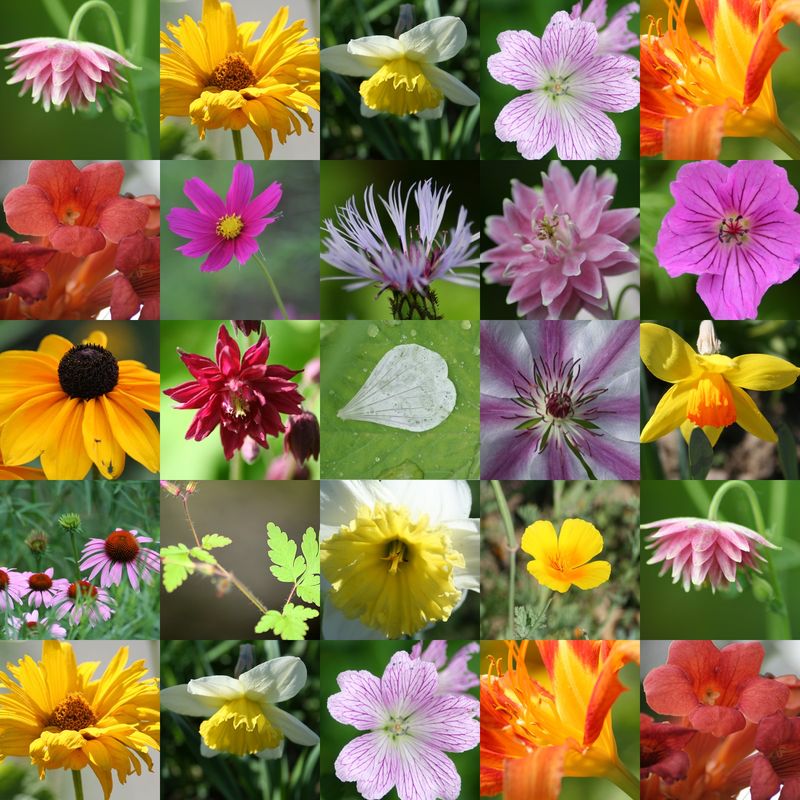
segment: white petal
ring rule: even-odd
[[[239,679],[248,693],[253,692],[269,703],[278,703],[294,697],[305,684],[307,679],[307,671],[305,665],[299,658],[292,656],[282,656],[265,662],[242,674]]]
[[[225,701],[243,696],[244,692],[242,684],[236,679],[229,676],[221,675],[217,676],[215,675],[191,680],[188,685],[188,692],[193,695],[202,696],[210,698],[218,698]]]
[[[221,699],[195,696],[188,693],[187,684],[163,688],[160,694],[161,708],[179,714],[190,716],[210,717],[225,701]]]
[[[456,54],[464,47],[467,37],[466,27],[459,17],[447,16],[437,18],[421,23],[410,30],[400,35],[399,40],[407,55],[414,60],[436,63],[452,58]]]
[[[453,102],[467,106],[475,106],[479,101],[480,97],[460,81],[445,71],[432,65],[424,65],[422,68],[425,75],[432,84],[444,93],[445,97]]]
[[[386,480],[380,485],[389,496],[389,501],[394,505],[407,507],[415,519],[424,514],[428,515],[431,525],[437,525],[452,520],[458,520],[469,518],[472,501],[472,495],[467,481],[459,480],[414,480],[406,481]]]
[[[385,59],[366,56],[355,55],[349,52],[347,45],[338,45],[320,50],[320,61],[322,66],[339,74],[356,77],[371,77],[383,64]]]
[[[442,101],[435,108],[422,110],[416,113],[416,116],[421,119],[438,119],[442,117],[444,106],[444,101]]]
[[[403,48],[398,40],[392,37],[381,35],[375,36],[367,36],[352,40],[346,46],[349,53],[355,55],[380,59],[382,61],[393,60],[401,57],[405,54]]]
[[[285,744],[285,739],[282,739],[280,744],[275,748],[262,750],[254,755],[259,758],[266,760],[270,760],[279,758],[283,755]]]
[[[291,741],[297,744],[308,746],[313,746],[319,743],[319,736],[304,724],[292,715],[274,706],[270,706],[264,709],[264,713],[268,720],[287,737]]]
[[[454,569],[454,582],[457,589],[480,591],[480,543],[479,522],[478,518],[454,522],[449,525],[451,540],[454,548],[464,555],[465,567]]]
[[[375,641],[386,640],[386,636],[381,631],[364,626],[359,620],[346,618],[332,602],[328,601],[323,604],[322,625],[323,639],[334,640],[370,640]]]
[[[324,480],[320,483],[320,520],[321,524],[333,526],[337,529],[342,525],[347,525],[355,519],[357,509],[364,504],[372,508],[377,501],[386,502],[387,496],[379,481],[352,481]]]

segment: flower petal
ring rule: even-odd
[[[380,59],[384,61],[400,58],[404,55],[404,51],[398,40],[392,37],[383,35],[363,37],[351,40],[347,45],[348,52],[353,55],[370,57]]]
[[[585,520],[574,518],[564,520],[559,535],[558,548],[560,559],[565,569],[571,569],[582,565],[601,552],[604,544],[602,536],[595,526]]]
[[[557,535],[552,522],[545,520],[539,520],[526,528],[521,540],[521,548],[534,558],[542,561],[555,560],[558,555],[559,547]]]
[[[734,368],[725,371],[725,379],[731,384],[746,389],[762,391],[768,391],[785,388],[793,385],[800,374],[800,369],[784,359],[774,356],[757,354],[741,355],[733,359]]]
[[[197,176],[186,181],[184,185],[184,193],[187,197],[195,206],[201,214],[213,219],[217,219],[225,215],[225,205],[221,198],[202,180]]]
[[[467,106],[475,106],[479,101],[479,96],[460,81],[447,72],[432,65],[423,65],[421,69],[430,82],[444,94],[446,98],[456,103]]]
[[[69,398],[60,390],[40,394],[21,405],[6,421],[0,434],[0,450],[7,465],[22,465],[40,456],[47,444],[49,425]]]
[[[673,160],[714,160],[718,158],[724,130],[725,116],[728,110],[727,105],[697,107],[684,117],[667,119],[664,124],[663,147],[663,158]]]
[[[352,77],[371,77],[384,63],[386,59],[379,57],[357,55],[349,52],[348,45],[338,45],[331,47],[325,48],[320,51],[320,62],[323,67],[339,74]]]
[[[567,745],[537,747],[524,758],[506,758],[503,788],[503,797],[507,800],[529,800],[533,798],[540,800],[555,800],[559,797],[564,769],[564,762],[567,751]]]
[[[769,442],[777,442],[777,435],[771,425],[761,413],[750,396],[738,387],[731,385],[730,389],[733,396],[736,413],[736,423],[755,436]]]
[[[447,60],[456,55],[466,45],[467,35],[466,26],[460,18],[453,16],[444,16],[435,18],[424,22],[399,35],[399,41],[408,56],[413,56],[412,60],[426,62],[432,64]]]
[[[294,697],[307,682],[307,671],[305,665],[299,658],[292,656],[281,656],[260,664],[248,671],[241,674],[239,679],[246,689],[264,696],[267,703],[279,703]]]
[[[266,717],[270,722],[284,734],[286,738],[295,743],[304,746],[316,746],[319,742],[319,736],[307,726],[291,714],[279,708],[271,705],[263,709]]]
[[[100,399],[114,435],[120,446],[133,458],[152,472],[159,472],[159,433],[154,423],[140,407],[119,393],[111,392]]]
[[[3,205],[6,216],[6,221],[10,228],[20,234],[39,236],[47,236],[58,226],[59,222],[53,208],[53,202],[42,188],[28,184],[13,189],[6,195]]]
[[[615,641],[604,659],[591,694],[586,714],[583,745],[590,745],[600,736],[611,708],[619,695],[626,690],[618,678],[619,670],[629,662],[640,663],[640,643],[636,641]]]
[[[243,163],[236,163],[234,167],[232,180],[226,198],[226,212],[229,214],[236,214],[240,216],[244,213],[252,196],[254,185],[254,176],[252,168],[249,164]]]
[[[213,698],[203,695],[196,695],[188,693],[188,683],[164,688],[160,693],[160,702],[161,708],[181,715],[208,717],[226,701],[221,698]]]
[[[103,476],[112,479],[118,478],[123,473],[125,462],[125,453],[114,436],[109,422],[101,403],[95,398],[87,401],[84,408],[83,427],[84,448]]]
[[[84,401],[74,398],[69,398],[61,406],[48,428],[48,440],[45,448],[41,455],[41,465],[48,479],[67,480],[83,480],[90,468],[92,463],[84,445],[82,429],[83,427]]]
[[[693,384],[681,383],[676,383],[662,396],[651,417],[641,432],[640,439],[641,443],[651,442],[669,433],[679,427],[686,421],[689,396],[694,389]],[[738,391],[735,387],[731,387],[731,392]]]
[[[592,562],[572,569],[565,573],[566,577],[575,585],[579,588],[585,590],[594,588],[608,581],[610,577],[611,570],[611,566],[609,562],[600,560]]]
[[[640,356],[648,370],[658,378],[667,382],[674,383],[695,377],[700,372],[697,362],[697,355],[691,346],[681,337],[669,328],[651,323],[641,323],[640,328]]]
[[[346,670],[338,675],[337,680],[340,691],[330,696],[327,702],[328,711],[336,721],[363,731],[376,729],[380,726],[385,710],[380,688],[380,680],[370,672],[363,670]]]

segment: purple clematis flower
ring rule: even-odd
[[[682,165],[670,187],[676,202],[666,215],[660,228],[654,253],[662,267],[673,277],[689,273],[699,275],[696,289],[714,319],[755,319],[758,315],[758,306],[767,289],[792,277],[800,268],[800,214],[795,212],[798,202],[798,192],[789,182],[786,170],[770,161],[740,161],[729,167],[715,161],[703,161]]]
[[[639,36],[627,28],[630,17],[639,12],[639,4],[634,2],[626,4],[613,16],[606,28],[607,16],[607,0],[592,0],[586,9],[582,10],[582,1],[575,4],[570,13],[571,18],[593,23],[598,31],[598,54],[624,55],[626,51],[639,45]]]
[[[499,140],[516,142],[518,151],[525,159],[541,159],[554,145],[561,159],[616,159],[620,155],[621,139],[614,125],[604,112],[623,112],[639,105],[638,61],[628,56],[602,54],[599,50],[599,35],[594,23],[572,18],[562,10],[553,16],[540,39],[527,31],[504,31],[497,38],[501,51],[488,58],[488,70],[495,80],[526,92],[505,105],[496,119],[495,131]]]
[[[639,418],[638,321],[481,322],[481,477],[496,479],[635,479],[639,477]]]

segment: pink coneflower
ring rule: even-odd
[[[81,555],[80,570],[91,570],[87,580],[92,580],[100,572],[100,585],[104,587],[121,584],[123,575],[127,572],[128,578],[133,588],[138,589],[140,579],[149,584],[153,572],[158,573],[160,569],[160,557],[155,551],[142,547],[143,543],[152,542],[152,538],[142,535],[136,529],[126,530],[117,528],[104,539],[91,538],[84,547]]]
[[[22,594],[28,598],[28,606],[43,606],[48,607],[52,606],[58,594],[69,586],[69,581],[65,579],[53,579],[54,568],[50,567],[42,573],[26,572],[22,574],[25,583]]]
[[[91,103],[102,109],[97,96],[98,89],[119,91],[118,81],[126,81],[119,72],[119,66],[139,69],[116,51],[94,43],[73,41],[51,37],[36,37],[0,45],[0,49],[19,48],[8,57],[9,67],[15,71],[8,84],[22,83],[21,96],[31,89],[33,103],[41,101],[45,111],[49,111],[51,106],[57,107],[67,101],[73,110],[88,108]]]
[[[13,607],[14,604],[20,602],[27,588],[27,584],[24,575],[9,567],[0,567],[0,611],[4,611]]]
[[[24,634],[24,638],[47,639],[57,639],[61,640],[65,639],[67,633],[64,627],[55,622],[51,622],[47,617],[40,618],[38,609],[34,609],[33,611],[24,613],[22,618],[13,617],[9,619],[9,625],[20,634]]]
[[[767,561],[757,550],[758,546],[780,549],[756,532],[738,524],[686,517],[661,520],[642,525],[643,529],[659,529],[654,533],[648,534],[649,543],[645,547],[654,551],[654,555],[648,560],[648,564],[662,563],[660,576],[671,568],[673,583],[682,582],[684,590],[688,592],[692,585],[700,587],[708,581],[714,593],[718,588],[726,588],[732,584],[741,591],[737,576],[738,568],[748,568],[758,572],[757,560]]]
[[[100,622],[109,620],[114,612],[112,608],[113,601],[108,593],[104,589],[93,586],[90,582],[82,580],[78,583],[70,583],[61,591],[53,604],[55,614],[59,620],[68,614],[73,624],[78,625],[85,615],[92,628]]]
[[[204,181],[196,176],[185,182],[184,192],[197,209],[173,208],[166,217],[171,231],[177,235],[191,240],[176,249],[184,255],[193,258],[208,254],[200,269],[205,272],[224,269],[234,257],[243,265],[260,249],[256,237],[262,233],[266,226],[276,221],[277,217],[267,217],[276,207],[282,196],[281,184],[274,182],[253,199],[254,177],[252,168],[248,164],[236,163],[231,184],[224,202]]]
[[[468,662],[472,655],[480,651],[480,646],[474,642],[468,643],[457,651],[448,662],[447,655],[447,642],[443,640],[431,640],[423,652],[422,642],[417,643],[412,647],[411,654],[412,659],[420,659],[434,664],[438,672],[438,691],[442,694],[463,694],[480,683],[478,676],[468,668]]]

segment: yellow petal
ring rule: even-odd
[[[558,545],[561,563],[565,571],[572,569],[586,563],[603,549],[603,537],[594,525],[584,520],[575,518],[565,520],[561,528]]]
[[[159,468],[159,433],[153,422],[144,411],[119,393],[112,392],[100,398],[114,435],[120,446],[133,458],[141,463],[151,472],[157,472]]]
[[[728,382],[746,389],[765,391],[785,388],[794,384],[800,374],[800,369],[783,359],[774,356],[757,354],[748,354],[733,359],[734,368],[726,372],[725,377]]]
[[[63,337],[55,334],[51,334],[44,337],[39,346],[38,351],[40,353],[48,355],[59,361],[73,346],[71,342]]]
[[[712,446],[715,446],[724,428],[720,427],[713,427],[707,426],[703,428],[703,430]],[[689,443],[692,430],[697,426],[689,420],[686,420],[680,427],[680,431],[687,444]]]
[[[710,355],[697,355],[697,362],[700,369],[705,372],[718,373],[726,373],[726,377],[729,370],[734,369],[735,365],[734,360],[726,356],[718,354]]]
[[[125,452],[114,437],[110,424],[101,403],[96,399],[86,401],[82,431],[85,450],[91,459],[106,478],[117,479],[123,473],[125,462]]]
[[[48,433],[50,425],[60,410],[69,400],[62,391],[45,393],[27,401],[8,418],[0,434],[0,449],[7,465],[21,465],[38,458],[48,444]]]
[[[770,424],[761,413],[749,395],[736,386],[730,386],[733,396],[737,414],[737,424],[747,431],[761,439],[770,442],[777,442],[777,435]]]
[[[133,362],[125,361],[119,361],[119,382],[116,388],[124,393],[142,407],[155,412],[160,412],[160,377],[158,373],[136,366],[132,366]]]
[[[93,331],[87,338],[83,340],[83,344],[94,344],[107,349],[107,341],[108,343],[107,335],[102,331]]]
[[[608,581],[610,577],[611,567],[609,562],[601,560],[582,565],[567,572],[566,576],[572,583],[580,588],[585,590],[594,588]]]
[[[678,383],[671,387],[660,400],[650,419],[645,426],[640,436],[640,442],[645,443],[653,441],[669,433],[681,425],[687,418],[687,410],[689,398],[695,387],[693,383]]]
[[[521,548],[527,553],[537,559],[545,560],[557,558],[558,553],[558,541],[555,529],[550,521],[540,520],[526,528],[521,540]]]
[[[686,380],[700,372],[697,363],[697,355],[691,346],[672,330],[663,326],[651,323],[641,323],[640,328],[640,355],[643,362],[651,373],[662,380],[673,383]]]
[[[201,25],[206,35],[211,62],[216,67],[223,61],[228,54],[235,51],[237,47],[237,30],[235,14],[230,3],[220,3],[220,0],[204,0]]]
[[[84,406],[84,400],[70,398],[63,403],[48,430],[47,444],[41,455],[42,468],[49,480],[83,480],[92,465],[85,447],[82,433]]]
[[[565,577],[563,573],[552,568],[547,562],[537,560],[533,560],[527,563],[527,568],[531,575],[533,575],[540,584],[552,590],[560,593],[564,593],[570,588],[571,584]]]
[[[42,667],[47,677],[47,687],[50,697],[50,703],[53,709],[70,693],[77,690],[77,667],[76,658],[72,646],[67,643],[46,640],[43,644],[42,657]]]

